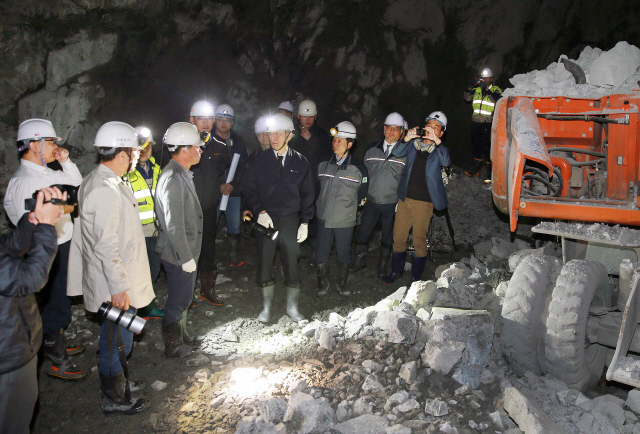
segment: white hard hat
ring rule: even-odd
[[[399,113],[395,112],[388,114],[385,120],[384,125],[398,126],[404,128],[404,121],[403,117]]]
[[[290,101],[285,101],[279,104],[278,109],[281,109],[286,110],[292,113],[293,113],[293,106]]]
[[[232,107],[230,105],[226,104],[221,104],[223,105],[217,106],[215,112],[216,116],[224,116],[233,119],[234,117],[234,111]]]
[[[317,107],[313,100],[307,99],[306,99],[302,101],[301,102],[299,106],[298,113],[301,116],[316,116],[317,114]]]
[[[261,116],[256,120],[255,127],[255,134],[258,134],[263,133],[268,131],[268,127],[267,123],[268,117],[266,116]]]
[[[337,137],[341,138],[354,139],[356,138],[356,128],[352,123],[347,121],[343,121],[338,124],[333,128],[330,129],[331,135]]]
[[[439,111],[435,111],[430,114],[430,115],[426,117],[425,122],[431,119],[438,121],[443,127],[443,131],[446,130],[447,124],[447,118],[446,116],[443,112]]]
[[[481,75],[481,77],[486,78],[491,78],[493,77],[493,73],[491,69],[487,67],[486,67],[482,70]]]
[[[163,138],[163,141],[167,146],[172,153],[178,146],[197,146],[199,147],[204,145],[196,126],[187,122],[178,122],[171,125],[167,130]]]
[[[139,127],[135,127],[135,131],[138,137],[138,143],[142,145],[144,148],[144,145],[147,141],[152,144],[155,144],[152,133],[151,133],[150,129],[144,126],[137,126]]]
[[[112,121],[101,126],[96,135],[94,146],[101,148],[131,148],[140,150],[143,149],[139,146],[136,131],[132,126],[123,122],[116,121]],[[106,153],[112,153],[112,151]]]
[[[214,106],[206,100],[200,100],[195,103],[191,108],[190,116],[195,116],[214,117]]]
[[[274,115],[266,120],[267,126],[267,131],[269,132],[284,131],[289,130],[293,132],[294,128],[292,119],[283,114],[279,113]]]
[[[58,141],[62,140],[57,135],[50,121],[43,119],[29,119],[20,124],[17,135],[17,141],[30,140],[40,140],[44,138],[52,138]]]
[[[405,131],[408,131],[408,122],[405,120],[403,120],[403,127]]]

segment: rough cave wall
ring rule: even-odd
[[[319,105],[319,124],[326,128],[348,118],[358,127],[360,154],[367,143],[380,137],[385,114],[399,110],[412,126],[422,123],[425,115],[436,109],[444,110],[450,121],[446,142],[452,150],[455,164],[466,166],[470,161],[469,121],[471,108],[462,101],[462,93],[472,76],[485,64],[493,69],[499,85],[505,87],[513,74],[545,67],[563,53],[575,56],[587,44],[609,49],[619,40],[639,41],[640,7],[624,0],[610,0],[604,8],[599,2],[580,0],[418,0],[374,1],[343,0],[307,1],[285,0],[256,1],[84,0],[5,0],[0,7],[0,162],[0,195],[16,167],[15,134],[19,122],[31,117],[49,117],[86,172],[92,165],[92,141],[99,126],[107,120],[149,125],[159,139],[169,124],[186,119],[190,105],[201,97],[232,104],[236,111],[236,127],[251,141],[253,120],[286,99],[313,98]]]

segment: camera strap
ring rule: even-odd
[[[125,347],[123,343],[120,328],[117,324],[113,323],[108,323],[108,336],[107,343],[109,350],[109,354],[110,360],[112,359],[113,341],[113,329],[117,329],[117,338],[118,352],[119,360],[123,369],[123,373],[125,378],[125,399],[128,403],[131,399],[131,393],[130,389],[129,380],[128,366],[125,353]]]

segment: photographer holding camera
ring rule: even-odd
[[[35,210],[21,217],[14,230],[0,238],[0,333],[3,338],[0,341],[0,352],[4,355],[0,361],[0,433],[29,433],[29,425],[38,395],[37,376],[37,356],[42,340],[42,323],[34,294],[46,284],[49,272],[57,250],[57,233],[54,226],[63,213],[63,206],[50,203],[52,198],[66,200],[66,194],[62,194],[57,188],[43,188],[37,195]]]
[[[486,164],[487,171],[485,179],[485,184],[491,184],[491,162],[490,158],[491,146],[491,129],[495,105],[498,99],[502,98],[502,90],[493,84],[493,74],[491,68],[484,68],[480,77],[475,78],[469,88],[466,89],[463,96],[465,101],[472,102],[473,112],[471,126],[471,134],[473,150],[474,166],[471,171],[465,171],[466,176],[475,177],[479,176],[482,167],[483,157]]]
[[[121,177],[135,169],[140,149],[134,128],[122,122],[108,122],[98,130],[94,144],[99,154],[100,164],[86,177],[78,193],[79,211],[70,252],[69,269],[75,271],[69,276],[68,295],[83,295],[85,309],[90,312],[97,312],[103,302],[111,302],[114,307],[135,313],[135,308],[147,307],[154,297],[144,235],[139,216],[137,199]],[[150,406],[146,399],[133,399],[130,395],[125,356],[132,351],[133,333],[126,328],[105,320],[102,325],[99,343],[99,370],[103,412],[107,415],[125,414],[130,415],[144,411]]]
[[[50,121],[42,119],[30,119],[20,124],[17,135],[17,143],[20,160],[20,167],[10,180],[4,200],[4,206],[10,220],[16,225],[22,216],[30,211],[26,208],[25,200],[31,198],[35,191],[57,184],[79,186],[82,181],[82,176],[77,167],[69,157],[69,151],[56,145],[61,139],[57,135]],[[85,348],[80,345],[66,346],[64,332],[71,318],[71,301],[66,292],[67,284],[67,272],[70,242],[73,230],[73,225],[70,213],[74,211],[74,205],[64,206],[64,215],[54,224],[57,233],[58,251],[50,272],[49,280],[39,295],[44,337],[44,354],[52,361],[45,373],[55,378],[74,380],[85,377],[86,373],[79,369],[69,361],[68,356],[82,352]],[[50,169],[47,165],[55,161],[60,164],[62,171]]]

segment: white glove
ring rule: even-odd
[[[308,224],[304,223],[302,223],[299,227],[297,234],[297,242],[300,243],[304,242],[307,238],[308,234]]]
[[[188,272],[186,273],[191,273],[196,271],[197,267],[196,263],[195,263],[194,259],[191,259],[191,260],[181,266],[183,271]]]
[[[265,212],[258,215],[257,223],[267,228],[274,228],[273,222],[271,218],[268,214],[269,213]]]

